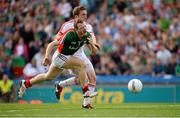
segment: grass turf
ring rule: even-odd
[[[110,104],[94,105],[95,109],[82,109],[80,105],[74,105],[66,104],[68,105],[62,104],[43,104],[39,105],[27,104],[0,104],[0,117],[123,117],[172,117],[180,117],[180,104],[174,104],[166,103],[160,104],[162,103],[153,104],[147,103],[149,104],[140,103],[136,103],[132,104],[128,103],[123,103],[125,104],[118,104],[114,105]]]

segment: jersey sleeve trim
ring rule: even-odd
[[[64,44],[63,43],[59,45],[57,49],[59,53],[62,53],[62,51]]]

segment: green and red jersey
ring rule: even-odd
[[[63,36],[59,39],[60,43],[58,47],[58,52],[63,54],[66,55],[72,55],[77,51],[79,51],[77,50],[85,44],[88,44],[89,43],[87,39],[87,38],[91,36],[89,32],[86,32],[86,33],[80,40],[77,33],[75,30],[69,30],[68,32],[63,35],[65,36]]]

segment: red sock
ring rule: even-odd
[[[88,91],[88,85],[84,85],[82,88],[83,94],[87,91]]]
[[[31,85],[30,80],[26,80],[25,83],[26,88],[28,88],[32,86],[32,83]]]

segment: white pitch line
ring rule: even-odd
[[[33,111],[42,110],[40,109],[17,109],[19,110],[15,109],[17,110],[8,110],[3,112],[12,112],[25,111]]]

